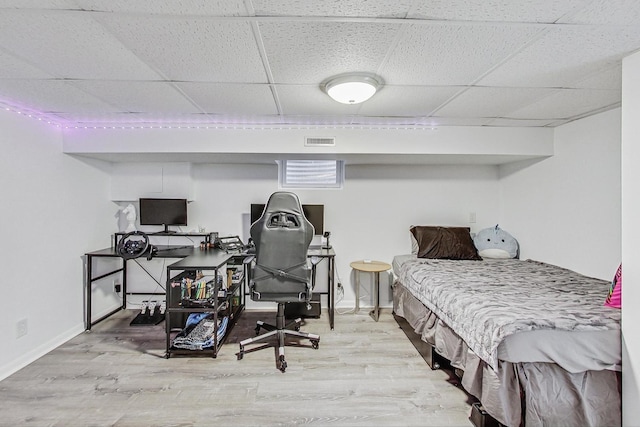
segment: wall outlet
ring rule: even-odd
[[[16,338],[19,338],[28,334],[28,322],[26,318],[23,319],[19,320],[16,324]]]
[[[476,212],[469,212],[469,223],[476,223]]]

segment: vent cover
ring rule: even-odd
[[[306,137],[305,140],[305,146],[335,146],[335,137]]]

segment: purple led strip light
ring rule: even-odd
[[[57,128],[66,129],[110,129],[114,130],[135,129],[203,129],[226,130],[280,130],[303,129],[344,129],[367,130],[436,130],[436,124],[413,125],[391,124],[357,124],[321,123],[315,120],[304,123],[248,123],[239,121],[235,123],[231,120],[219,123],[205,122],[186,122],[178,123],[174,122],[158,123],[141,122],[137,124],[127,123],[118,124],[111,122],[100,124],[84,124],[62,119],[55,115],[38,111],[31,108],[14,104],[0,100],[0,105],[2,109],[49,124]]]

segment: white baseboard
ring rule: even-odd
[[[80,323],[67,331],[53,338],[30,351],[22,355],[16,359],[0,367],[0,381],[6,378],[33,362],[81,333],[84,332],[84,324]]]

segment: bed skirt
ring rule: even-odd
[[[463,371],[461,383],[465,390],[481,401],[485,410],[502,424],[515,427],[522,426],[621,426],[621,378],[619,372],[606,370],[571,373],[552,363],[513,363],[500,360],[496,371],[471,351],[460,337],[407,290],[400,282],[396,281],[393,287],[393,312],[407,321],[417,335],[440,355],[449,361],[453,367]]]

